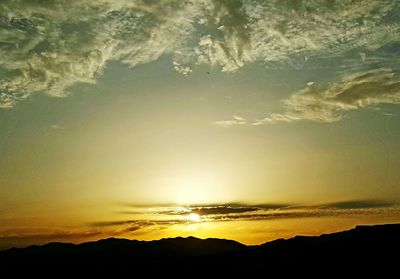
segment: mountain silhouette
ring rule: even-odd
[[[177,277],[192,276],[238,275],[264,277],[273,274],[285,275],[290,274],[322,276],[333,275],[344,276],[352,273],[360,275],[364,274],[369,275],[378,273],[382,276],[396,271],[399,264],[400,240],[400,224],[389,224],[391,225],[358,226],[352,230],[312,237],[308,236],[297,236],[287,240],[281,239],[255,246],[247,246],[231,240],[217,239],[200,239],[192,237],[184,238],[170,238],[153,241],[142,241],[112,238],[79,244],[51,243],[41,246],[32,246],[25,248],[14,248],[0,252],[0,266],[2,274],[18,275],[23,273],[34,275],[76,275],[81,274],[100,275],[109,274],[134,277],[141,274],[152,275],[173,275]]]

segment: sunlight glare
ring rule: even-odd
[[[169,178],[167,182],[168,187],[169,191],[173,196],[172,200],[178,204],[183,204],[185,205],[202,202],[210,202],[214,198],[222,196],[221,192],[223,188],[224,189],[222,180],[219,175],[217,175],[212,171],[203,170],[201,171],[187,171],[179,173]]]
[[[196,222],[200,222],[201,220],[200,215],[195,213],[190,213],[187,218],[189,220],[187,221]]]

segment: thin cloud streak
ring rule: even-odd
[[[314,205],[276,204],[262,204],[254,205],[242,203],[212,204],[197,205],[184,207],[180,206],[166,207],[159,207],[151,205],[141,211],[135,211],[130,215],[134,216],[149,217],[146,219],[133,219],[105,222],[94,222],[89,225],[96,227],[116,227],[121,226],[128,227],[134,227],[139,229],[164,225],[179,225],[195,223],[188,218],[189,214],[195,213],[199,215],[202,222],[241,221],[254,221],[283,219],[304,218],[336,217],[398,214],[400,213],[400,207],[396,204],[389,201],[379,200],[351,200],[347,201],[340,201],[331,203]],[[125,215],[129,212],[124,212]]]
[[[332,203],[325,205],[325,207],[333,209],[349,209],[376,208],[380,208],[396,206],[393,202],[381,200],[353,200],[351,201],[344,201]]]
[[[395,217],[400,215],[400,206],[393,202],[382,200],[350,200],[314,205],[276,204],[260,204],[256,205],[241,203],[211,204],[198,204],[193,206],[181,207],[174,205],[174,207],[161,207],[157,205],[139,205],[138,210],[131,214],[131,218],[124,218],[119,220],[91,222],[79,229],[70,232],[60,229],[52,228],[51,232],[47,233],[45,228],[38,232],[16,230],[0,231],[0,248],[13,246],[24,246],[34,243],[45,243],[51,241],[69,241],[78,242],[82,240],[103,238],[113,236],[120,236],[129,237],[143,235],[153,231],[159,231],[178,226],[188,226],[199,223],[190,219],[189,214],[194,213],[199,214],[201,223],[250,221],[257,222],[272,220],[298,219],[305,218],[325,218],[334,217],[339,218],[380,216]],[[122,204],[126,207],[132,208],[133,204]]]
[[[200,223],[232,222],[245,221],[257,222],[277,220],[313,218],[369,218],[379,216],[383,216],[387,218],[398,217],[400,213],[400,206],[393,204],[371,204],[369,207],[366,203],[334,203],[330,205],[322,205],[305,207],[294,209],[269,209],[265,210],[261,209],[255,210],[249,209],[248,211],[227,213],[220,212],[200,215]],[[112,234],[127,234],[133,233],[134,235],[147,233],[148,231],[162,230],[176,226],[188,226],[194,224],[199,224],[199,222],[192,221],[188,218],[183,218],[177,219],[171,218],[172,215],[164,215],[170,219],[161,220],[157,219],[139,220],[134,219],[108,222],[97,222],[89,224],[98,229],[106,228]]]
[[[108,236],[103,231],[97,228],[82,229],[79,231],[74,232],[70,232],[60,229],[59,230],[52,228],[51,232],[39,232],[37,233],[20,231],[17,229],[9,231],[0,231],[0,249],[10,248],[10,246],[15,247],[21,247],[33,244],[41,244],[47,243],[53,241],[78,241],[90,239],[96,239]],[[115,233],[117,234],[117,230]]]

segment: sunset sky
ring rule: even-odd
[[[312,235],[348,229],[356,225],[400,222],[400,4],[397,0],[309,0],[2,0],[0,4],[0,249],[54,241],[78,242],[110,237],[121,237],[145,240],[179,236],[230,238],[249,245],[300,234]]]

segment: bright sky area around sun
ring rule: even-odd
[[[52,241],[82,241],[112,236],[145,239],[191,235],[236,239],[248,245],[300,234],[312,235],[349,228],[357,224],[399,222],[400,108],[399,50],[400,42],[397,1],[362,1],[362,6],[349,1],[311,1],[184,1],[59,1],[52,4],[27,1],[5,1],[0,7],[0,248]]]

